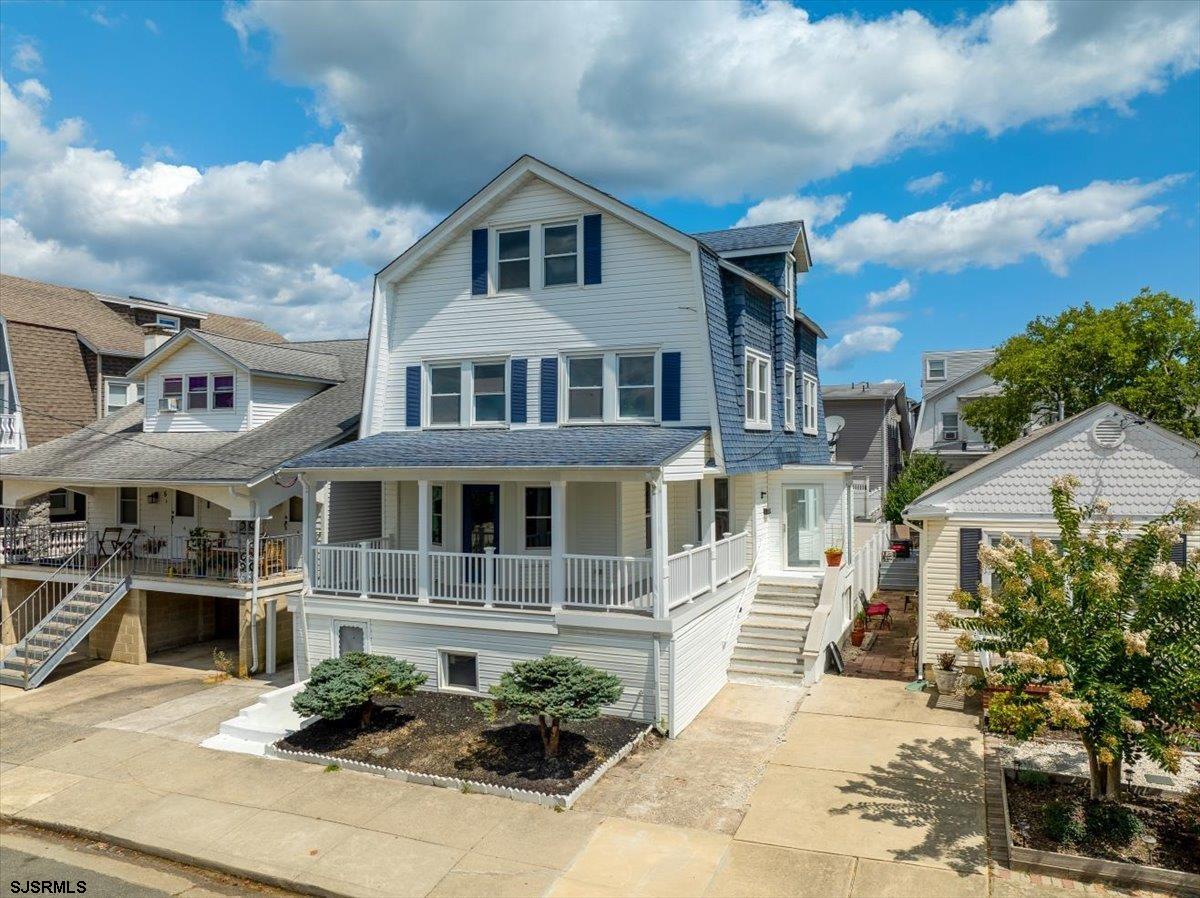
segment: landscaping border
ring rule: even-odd
[[[1200,896],[1200,875],[1177,870],[1028,848],[1013,844],[1007,798],[1007,784],[1010,772],[1015,779],[1017,768],[1003,766],[998,759],[993,759],[998,771],[999,797],[1003,814],[1004,843],[1008,853],[1008,865],[1014,869],[1060,877],[1073,878],[1083,876],[1109,883],[1163,889],[1172,893]],[[1061,782],[1087,782],[1086,778],[1055,773],[1048,773],[1052,778]],[[1162,795],[1165,791],[1140,786],[1138,792],[1145,794]]]
[[[489,794],[552,808],[569,808],[610,769],[626,757],[643,742],[654,725],[648,725],[598,767],[569,793],[558,795],[484,782],[383,766],[370,763],[311,752],[291,751],[270,743],[266,747],[266,756],[270,757],[326,766],[333,764],[346,769],[426,785]]]

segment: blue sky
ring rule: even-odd
[[[514,8],[495,4],[479,15],[464,7],[107,3],[2,3],[0,70],[5,80],[2,255],[5,272],[124,293],[142,293],[266,318],[295,337],[351,335],[364,330],[370,275],[513,157],[528,150],[684,229],[698,231],[797,213],[809,219],[817,265],[801,286],[800,302],[828,331],[825,381],[895,378],[916,383],[921,350],[993,346],[1031,319],[1086,300],[1106,306],[1150,285],[1194,300],[1200,292],[1200,8],[1193,4],[1026,6],[955,4],[801,4],[806,14],[789,7],[622,5],[594,23],[548,8],[526,43],[511,37]]]

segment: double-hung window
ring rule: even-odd
[[[119,523],[123,525],[138,525],[138,489],[134,487],[121,487],[119,494]]]
[[[525,549],[548,549],[551,545],[551,492],[549,487],[539,486],[525,488]]]
[[[144,384],[140,381],[133,381],[123,378],[105,378],[105,414],[109,414],[143,398],[144,392]]]
[[[431,545],[443,547],[443,506],[444,486],[435,483],[431,488]]]
[[[745,395],[746,427],[756,429],[770,429],[770,415],[771,363],[770,357],[747,349],[745,359]]]
[[[933,381],[936,380],[943,380],[946,378],[945,359],[927,359],[927,380]]]
[[[176,411],[182,409],[183,397],[183,378],[179,376],[163,377],[162,388],[162,396],[160,402],[160,410],[167,411]]]
[[[500,231],[497,235],[497,288],[500,291],[530,288],[530,267],[531,259],[530,228],[523,228],[514,230]]]
[[[957,412],[944,412],[941,414],[942,434],[942,440],[947,441],[957,441],[960,439],[959,432],[959,418]]]
[[[784,366],[783,397],[784,419],[784,430],[794,431],[796,427],[796,372],[794,366],[788,364]]]
[[[604,360],[602,356],[569,358],[567,362],[567,417],[569,421],[602,421],[604,417]]]
[[[791,254],[788,254],[785,262],[784,281],[785,309],[786,314],[789,319],[794,319],[795,315],[795,266],[794,259]]]
[[[461,366],[456,364],[430,367],[430,424],[435,425],[460,425],[461,419],[462,374]]]
[[[729,478],[715,478],[714,483],[714,494],[716,533],[718,539],[724,538],[726,534],[731,532],[731,513],[729,483]]]
[[[814,435],[818,434],[818,383],[817,378],[805,373],[802,377],[803,383],[803,429],[805,434]]]
[[[213,374],[212,379],[212,409],[234,409],[235,377],[231,374]]]
[[[578,223],[572,222],[568,224],[549,225],[543,226],[543,287],[578,284]]]
[[[651,354],[618,356],[618,418],[623,419],[649,420],[655,418],[655,356]]]
[[[473,419],[475,423],[503,423],[507,420],[506,401],[506,364],[502,362],[487,363],[474,363],[473,368]]]
[[[187,375],[187,410],[192,411],[200,411],[207,410],[209,406],[209,377],[206,373],[197,375]]]

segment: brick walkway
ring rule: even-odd
[[[877,619],[871,622],[868,636],[875,638],[868,644],[865,640],[863,648],[857,649],[847,644],[845,651],[845,676],[906,681],[915,679],[916,666],[911,651],[911,642],[916,633],[917,602],[914,594],[908,605],[908,611],[904,611],[904,592],[880,591],[874,601],[885,601],[891,610],[892,628],[877,629],[879,624]]]

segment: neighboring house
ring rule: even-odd
[[[847,385],[825,385],[822,390],[827,427],[831,420],[837,420],[838,428],[830,436],[834,462],[854,465],[854,513],[857,518],[877,517],[890,485],[903,470],[906,454],[912,449],[913,433],[908,401],[903,383],[895,382],[876,383],[860,382]]]
[[[1111,503],[1110,514],[1138,526],[1170,510],[1178,498],[1200,496],[1200,445],[1107,402],[1071,417],[1037,430],[932,486],[905,510],[905,518],[920,530],[920,664],[935,664],[939,653],[955,651],[960,664],[975,665],[978,658],[958,652],[953,643],[960,630],[941,630],[933,620],[939,611],[960,612],[949,596],[958,587],[971,591],[990,575],[980,570],[978,548],[982,543],[997,544],[1005,533],[1022,540],[1034,535],[1057,539],[1057,525],[1049,502],[1052,479],[1070,472],[1082,481],[1076,492],[1081,502],[1103,497]],[[1182,541],[1175,549],[1177,560],[1184,558],[1190,544]]]
[[[274,473],[287,460],[355,436],[367,353],[365,340],[286,343],[248,341],[185,328],[126,371],[125,377],[144,387],[144,402],[133,401],[94,424],[4,459],[7,500],[19,506],[54,488],[86,497],[84,520],[72,524],[25,522],[7,525],[1,534],[3,598],[0,681],[35,687],[72,649],[84,649],[91,656],[140,664],[160,650],[213,640],[231,640],[241,670],[273,670],[276,663],[290,659],[292,631],[289,606],[299,590],[302,507],[298,478]],[[366,535],[354,517],[378,518],[378,489],[349,486],[324,530],[348,539]],[[307,509],[314,527],[319,509]]]
[[[128,375],[141,358],[181,329],[192,328],[206,333],[279,343],[284,338],[259,323],[247,319],[175,307],[143,298],[123,298],[0,274],[0,407],[0,456],[62,437],[140,398],[138,380]],[[84,498],[59,491],[42,508],[52,521],[81,520],[85,515]]]
[[[570,654],[622,677],[624,693],[609,711],[682,729],[724,683],[732,654],[735,670],[802,678],[808,618],[825,575],[823,548],[850,545],[849,467],[830,464],[815,358],[820,328],[795,308],[795,274],[811,264],[800,221],[689,236],[527,155],[517,161],[377,275],[360,439],[284,465],[306,480],[308,502],[323,483],[382,482],[381,538],[365,546],[323,545],[313,531],[296,672],[345,651],[364,649],[409,659],[428,675],[429,688],[482,693],[515,661],[552,653]],[[747,623],[738,630],[759,575],[764,580]],[[770,613],[761,609],[768,592],[777,602]]]
[[[971,400],[998,393],[998,388],[986,370],[995,356],[994,350],[960,350],[944,352],[925,352],[922,357],[922,399],[913,436],[913,451],[938,455],[952,472],[959,470],[991,452],[994,448],[976,431],[963,421],[962,411]]]

